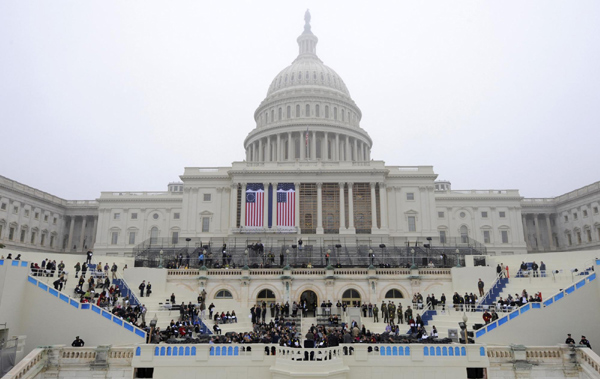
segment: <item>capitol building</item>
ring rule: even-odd
[[[266,96],[254,112],[255,127],[244,140],[245,160],[220,167],[185,167],[178,182],[168,183],[166,192],[101,192],[96,200],[66,200],[0,175],[0,244],[3,248],[0,267],[0,340],[11,338],[15,365],[6,378],[180,377],[185,378],[297,378],[304,377],[369,378],[383,375],[397,377],[475,378],[600,377],[600,357],[586,347],[562,344],[567,333],[586,333],[594,346],[599,344],[600,283],[595,276],[600,263],[600,181],[552,198],[523,198],[517,189],[453,190],[451,181],[439,180],[432,166],[392,166],[372,156],[373,140],[361,125],[362,113],[341,77],[317,57],[318,38],[311,29],[311,15],[306,11],[304,28],[298,39],[298,56],[269,83]],[[179,317],[178,303],[200,306],[204,301],[214,303],[217,311],[237,312],[236,324],[222,324],[224,334],[254,329],[247,312],[256,304],[265,304],[306,302],[311,313],[294,318],[302,337],[315,325],[332,325],[325,316],[325,301],[345,303],[349,310],[337,308],[341,320],[384,335],[387,326],[359,307],[396,302],[420,313],[428,330],[437,324],[440,340],[346,344],[315,349],[269,344],[210,344],[178,340],[151,345],[146,338]],[[144,304],[149,325],[122,318],[108,307],[84,301],[71,279],[64,289],[46,272],[29,269],[46,258],[65,264],[67,276],[91,249],[94,267],[114,262],[115,272],[89,272],[123,290],[123,306]],[[452,294],[477,293],[478,280],[480,297],[468,313],[459,302],[451,305]],[[449,298],[442,306],[415,303],[420,295]],[[497,301],[525,291],[524,304],[507,306]],[[536,264],[540,262],[540,276],[521,269],[521,263]],[[482,323],[481,314],[490,310],[501,314],[491,322]],[[85,348],[68,346],[76,334],[86,341]],[[471,342],[459,338],[458,326],[471,333]],[[214,320],[203,318],[199,322],[210,329]],[[527,304],[527,291],[540,297]],[[153,296],[143,295],[146,280]],[[12,260],[21,252],[22,260]]]
[[[259,242],[277,254],[302,239],[305,245],[322,252],[340,245],[346,248],[387,246],[392,247],[434,245],[438,246],[467,244],[491,255],[509,255],[529,252],[594,248],[600,245],[600,186],[598,182],[555,198],[543,199],[524,199],[517,189],[454,190],[450,181],[437,181],[438,175],[431,166],[392,166],[371,156],[373,141],[361,124],[362,114],[341,77],[318,58],[317,51],[318,38],[311,30],[310,17],[307,13],[303,32],[297,39],[299,54],[290,65],[277,74],[269,85],[266,96],[254,113],[255,127],[244,140],[245,160],[222,167],[186,167],[180,176],[181,182],[169,183],[166,192],[101,192],[97,200],[69,201],[0,176],[0,242],[17,249],[81,252],[91,249],[100,254],[125,254],[144,244],[172,246],[209,244],[215,246],[225,244],[235,249]]]

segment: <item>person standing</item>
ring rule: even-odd
[[[378,316],[379,310],[376,304],[373,307],[373,321],[375,322],[379,322],[379,318]]]
[[[114,261],[111,268],[112,278],[114,280],[118,279],[117,278],[116,273],[118,269],[118,268],[115,262]]]
[[[79,273],[81,270],[81,266],[79,262],[78,261],[74,267],[76,271],[76,275],[75,278],[78,278]]]
[[[146,288],[146,297],[149,297],[150,296],[152,292],[151,284],[152,283],[148,282]]]
[[[532,264],[533,277],[537,277],[539,276],[538,272],[538,268],[539,268],[537,263],[534,261]]]
[[[284,259],[284,255],[282,251],[280,254],[280,266],[283,266]]]
[[[144,297],[144,291],[146,286],[145,281],[144,279],[143,281],[140,285],[139,287],[140,293],[140,297]]]
[[[546,266],[544,262],[542,260],[540,263],[540,267],[541,277],[546,277]]]
[[[87,260],[86,262],[88,265],[91,264],[93,253],[92,251],[88,251],[87,254]]]
[[[480,279],[482,278],[479,278],[478,285],[479,292],[480,296],[483,296],[484,294],[484,282]]]
[[[388,323],[389,322],[388,315],[387,306],[383,300],[382,303],[381,308],[383,321],[384,323]]]
[[[503,270],[502,268],[502,264],[498,264],[496,269],[497,277],[502,277]]]
[[[579,344],[582,345],[583,345],[591,349],[591,345],[589,341],[586,337],[582,335]]]
[[[572,345],[576,344],[575,343],[575,341],[571,336],[571,334],[568,334],[568,336],[566,340],[565,339],[565,344]]]
[[[76,336],[76,338],[72,343],[72,347],[84,347],[84,341],[78,336]]]

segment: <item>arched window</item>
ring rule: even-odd
[[[276,301],[276,298],[274,292],[269,289],[263,289],[265,290],[261,290],[257,296],[257,303],[262,303],[263,301],[267,303],[271,303]]]
[[[397,289],[392,289],[388,291],[387,292],[385,296],[386,299],[397,299],[404,298],[402,292]]]
[[[215,299],[232,299],[233,297],[230,291],[226,290],[223,289],[223,290],[218,291],[215,296]]]
[[[460,227],[461,243],[468,243],[468,228],[464,225]]]
[[[281,106],[278,110],[278,120],[282,120],[282,109]]]
[[[308,104],[306,104],[305,111],[305,117],[310,117],[310,105]]]
[[[291,118],[291,108],[288,104],[286,112],[286,116],[288,119]]]
[[[151,228],[150,237],[150,243],[152,244],[156,244],[158,239],[158,229],[157,227],[153,227]]]
[[[320,107],[318,103],[315,107],[315,117],[320,117]]]
[[[300,117],[300,105],[297,104],[296,107],[296,118]]]
[[[342,302],[349,305],[356,306],[360,306],[361,301],[361,297],[358,291],[354,289],[348,289],[343,293],[342,298]]]

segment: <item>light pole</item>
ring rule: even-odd
[[[326,266],[329,267],[330,267],[330,259],[331,249],[328,249],[326,253],[327,253],[326,260]]]
[[[248,265],[248,250],[247,247],[244,251],[244,265],[243,269],[246,270],[250,269],[249,268]]]
[[[288,249],[286,249],[286,267],[285,265],[284,270],[290,270],[289,261],[289,256],[290,250]]]
[[[415,249],[413,248],[411,249],[412,259],[412,265],[410,269],[413,270],[418,269],[418,268],[415,264]]]
[[[460,262],[460,251],[458,248],[454,251],[456,252],[457,262],[456,267],[460,268],[461,267]]]
[[[374,259],[373,250],[370,248],[368,252],[369,252],[370,266],[371,267],[373,267]]]
[[[162,248],[159,252],[159,268],[163,268],[163,251]]]

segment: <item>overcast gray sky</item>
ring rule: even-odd
[[[296,37],[302,32],[304,10],[311,8],[313,32],[319,37],[317,52],[321,59],[340,74],[363,113],[361,125],[374,139],[372,157],[392,165],[433,165],[440,178],[452,181],[454,189],[519,189],[525,197],[553,197],[599,180],[600,62],[600,1],[380,1],[368,6],[366,1],[59,1],[4,0],[0,2],[0,129],[3,141],[0,174],[67,199],[94,199],[103,191],[164,191],[168,182],[178,180],[185,166],[226,166],[244,159],[243,139],[255,126],[253,115],[275,75],[297,57]]]

